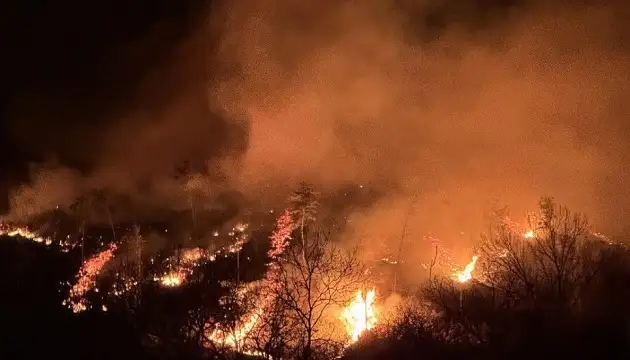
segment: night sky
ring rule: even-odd
[[[52,156],[62,163],[83,169],[90,168],[90,154],[96,151],[101,133],[108,123],[134,105],[134,95],[138,90],[138,85],[151,69],[157,68],[171,56],[173,50],[206,15],[208,1],[142,1],[44,1],[29,0],[3,3],[1,12],[2,36],[2,137],[2,191],[6,193],[8,185],[25,178],[28,162],[45,160]],[[169,100],[169,89],[153,89],[156,103]]]

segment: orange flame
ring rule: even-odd
[[[373,328],[377,324],[377,319],[374,308],[375,290],[373,289],[366,293],[365,299],[363,296],[363,292],[358,290],[352,303],[345,308],[342,313],[341,318],[345,321],[347,330],[352,342],[356,342],[364,332]]]
[[[246,239],[242,238],[232,244],[225,247],[223,247],[212,253],[206,251],[200,248],[185,249],[181,255],[180,262],[175,269],[153,278],[154,281],[158,282],[165,287],[178,287],[185,283],[189,275],[191,275],[197,267],[206,262],[214,262],[218,256],[227,256],[234,253],[239,252],[242,248]]]
[[[96,278],[101,272],[105,266],[113,257],[117,248],[116,244],[112,243],[109,247],[84,262],[77,276],[77,281],[71,289],[69,298],[64,301],[64,304],[68,306],[76,313],[81,312],[87,309],[87,301],[84,297],[89,291],[93,289],[96,284]]]
[[[473,256],[471,262],[469,262],[466,266],[463,271],[454,273],[456,279],[461,283],[463,283],[467,282],[472,279],[472,273],[475,269],[475,266],[478,259],[478,255],[474,255],[476,256]]]
[[[262,308],[258,308],[254,313],[250,315],[248,319],[241,323],[237,328],[232,331],[225,331],[217,328],[209,334],[209,338],[213,343],[242,351],[243,342],[258,322],[262,313]]]
[[[49,246],[53,244],[53,239],[46,237],[40,235],[35,232],[31,231],[28,227],[16,227],[5,224],[0,224],[0,236],[19,237],[30,240],[36,243],[41,243]],[[75,245],[70,243],[66,240],[58,240],[57,243],[61,248],[62,252],[67,252]]]

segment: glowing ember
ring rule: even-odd
[[[214,328],[207,337],[213,344],[229,347],[235,349],[241,353],[266,357],[266,355],[258,352],[253,352],[247,349],[243,349],[243,343],[246,339],[248,334],[254,329],[265,311],[274,299],[274,291],[280,284],[278,280],[279,265],[277,260],[284,252],[291,237],[291,233],[293,226],[289,211],[285,210],[283,214],[277,219],[276,228],[270,237],[271,241],[271,247],[267,253],[271,261],[268,265],[268,269],[263,280],[263,290],[255,308],[253,312],[243,317],[236,329],[230,331],[226,331],[219,328]],[[241,243],[226,250],[230,252],[240,251]],[[239,292],[239,296],[245,296],[245,293]],[[242,289],[246,292],[247,288]]]
[[[76,313],[86,310],[87,306],[87,301],[84,297],[87,292],[94,288],[96,282],[96,278],[100,273],[106,264],[114,257],[114,253],[117,247],[112,243],[107,249],[97,254],[84,262],[77,276],[77,283],[71,288],[69,297],[63,304],[68,306]]]
[[[202,249],[198,248],[192,248],[194,249],[189,249],[184,251],[182,255],[181,261],[187,264],[193,264],[199,261],[202,257],[203,253]]]
[[[377,321],[376,315],[374,310],[375,290],[373,289],[368,291],[364,299],[362,290],[360,290],[356,293],[355,298],[352,303],[345,308],[342,313],[341,318],[345,321],[347,330],[352,342],[356,342],[364,331],[372,329],[376,325]]]
[[[242,223],[238,223],[233,229],[234,231],[241,232],[241,233],[245,231],[248,227],[248,224]]]
[[[239,232],[236,237],[236,241],[215,251],[211,251],[201,248],[197,248],[183,249],[179,254],[170,258],[166,262],[166,268],[162,271],[150,278],[145,280],[154,281],[167,288],[174,288],[184,285],[197,268],[209,262],[214,262],[220,256],[227,257],[235,253],[240,252],[248,237],[244,232],[249,225],[240,223],[237,226]],[[117,297],[123,296],[144,280],[125,279],[116,283],[110,294]],[[155,259],[150,259],[152,264]]]
[[[10,237],[14,237],[19,236],[23,238],[31,240],[37,243],[44,243],[49,246],[52,242],[52,240],[47,238],[42,237],[32,232],[28,228],[24,227],[22,228],[0,229],[0,235],[5,235]]]
[[[47,237],[44,237],[32,231],[26,227],[12,227],[5,224],[0,224],[0,236],[19,237],[30,240],[36,243],[40,243],[44,244],[48,246],[52,244],[53,240]],[[58,244],[62,249],[65,252],[72,248],[71,244],[64,241],[59,241]]]
[[[454,274],[456,279],[461,283],[463,283],[467,282],[472,279],[472,272],[474,271],[476,263],[478,259],[477,255],[473,256],[471,262],[468,263],[465,267],[463,271]]]
[[[161,285],[165,287],[177,287],[181,285],[185,280],[187,275],[181,272],[173,272],[165,275],[160,278],[156,278],[155,280],[160,282]]]
[[[175,257],[170,259],[171,263],[176,262],[177,264],[173,265],[174,269],[159,276],[155,276],[153,280],[160,283],[163,287],[178,287],[185,283],[188,276],[192,274],[196,268],[205,263],[210,262],[214,262],[216,258],[222,255],[227,257],[230,254],[240,252],[244,244],[247,240],[247,236],[241,234],[236,242],[220,249],[214,252],[210,252],[200,248],[187,249],[183,251],[179,259]],[[246,225],[239,225],[242,229],[246,229]]]
[[[200,248],[184,249],[179,257],[174,257],[170,259],[171,263],[176,262],[175,269],[168,271],[162,275],[154,277],[153,280],[160,283],[163,287],[177,287],[181,285],[186,281],[187,277],[193,273],[195,268],[208,261],[214,261],[217,253],[211,254]]]

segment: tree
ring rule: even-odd
[[[531,235],[527,237],[505,226],[501,227],[495,232],[483,237],[478,247],[480,259],[479,266],[484,277],[484,283],[498,291],[505,300],[516,306],[542,305],[555,307],[575,304],[580,288],[590,281],[595,274],[601,258],[597,256],[597,250],[594,242],[588,240],[589,231],[588,222],[583,215],[571,213],[566,207],[556,205],[551,198],[542,198],[539,204],[540,209],[538,213],[530,216],[529,223]]]
[[[258,353],[263,354],[266,358],[275,360],[296,358],[299,354],[293,345],[298,342],[299,336],[296,335],[294,318],[290,316],[289,310],[280,299],[274,297],[269,304],[265,307],[265,311],[260,318],[259,322],[252,332],[248,340],[251,348]]]
[[[305,233],[309,224],[316,220],[317,210],[319,206],[319,202],[316,200],[319,194],[315,191],[313,186],[303,181],[298,188],[289,198],[289,203],[291,207],[291,211],[290,212],[294,223],[299,228],[302,241],[306,238]]]
[[[287,316],[288,310],[277,295],[282,291],[283,284],[280,275],[282,271],[281,260],[289,244],[294,227],[291,212],[287,209],[276,219],[276,227],[270,237],[271,243],[267,255],[270,261],[263,281],[264,285],[258,295],[265,300],[262,305],[264,310],[260,317],[258,324],[253,330],[250,340],[250,344],[253,349],[271,359],[283,359],[296,357],[294,353],[290,353],[291,345],[295,343],[295,328],[291,317]]]
[[[280,305],[284,308],[287,320],[295,326],[294,330],[300,334],[296,345],[302,359],[312,359],[315,351],[321,352],[335,345],[332,341],[334,330],[326,317],[336,305],[342,305],[366,281],[366,272],[359,260],[356,252],[347,252],[335,245],[331,240],[329,234],[322,231],[317,231],[306,235],[305,241],[295,243],[286,250],[282,258],[278,279],[281,285],[276,295]]]
[[[140,232],[140,227],[135,224],[131,234],[124,236],[122,240],[126,248],[124,254],[122,261],[122,277],[118,277],[117,281],[122,282],[117,285],[125,289],[129,288],[130,290],[125,298],[128,303],[129,309],[135,309],[140,305],[142,296],[142,288],[143,282],[146,278],[145,273],[144,261],[145,251],[145,242],[144,238]]]
[[[607,271],[619,256],[621,252],[610,245],[591,236],[587,219],[582,215],[570,212],[566,207],[557,205],[551,198],[542,198],[539,204],[539,211],[529,216],[527,229],[522,229],[507,221],[491,229],[477,245],[476,252],[479,258],[473,280],[462,284],[447,280],[433,280],[424,286],[423,295],[444,317],[462,325],[467,332],[497,348],[508,349],[521,355],[533,351],[531,343],[537,343],[539,347],[560,347],[573,349],[578,353],[584,350],[584,337],[590,326],[595,308],[603,309],[602,302],[612,304],[600,296],[605,292],[599,285],[607,283],[611,276],[620,277],[621,267],[613,266],[617,271]]]
[[[239,286],[232,282],[224,282],[223,286],[227,293],[219,299],[216,312],[207,317],[203,326],[202,336],[203,340],[202,344],[216,357],[228,359],[240,356],[239,354],[247,352],[251,348],[250,341],[253,329],[256,325],[261,315],[257,302],[259,290],[253,283],[243,286]]]

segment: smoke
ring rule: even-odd
[[[27,218],[55,208],[60,205],[67,205],[68,199],[74,199],[80,195],[81,177],[77,172],[67,168],[51,167],[45,167],[41,168],[33,167],[31,173],[34,180],[31,184],[25,184],[16,189],[10,203],[13,217],[22,218]]]
[[[400,238],[405,217],[414,202],[408,225],[410,234],[433,232],[468,242],[480,232],[484,213],[495,201],[512,206],[517,216],[535,208],[538,197],[548,194],[591,216],[595,224],[615,233],[623,230],[609,219],[625,216],[630,208],[622,190],[627,105],[622,102],[628,91],[627,29],[618,15],[622,6],[600,5],[577,7],[528,4],[492,10],[496,18],[487,20],[483,9],[458,9],[461,22],[442,14],[442,27],[428,28],[426,14],[440,17],[438,6],[416,5],[411,9],[392,2],[338,2],[319,5],[264,0],[254,5],[236,2],[231,6],[219,58],[238,62],[239,76],[220,83],[212,94],[225,112],[246,113],[250,121],[249,146],[243,158],[240,187],[248,188],[307,179],[329,190],[349,181],[390,190],[389,195],[368,211],[351,216],[350,234],[365,241],[365,236],[377,242]]]
[[[630,216],[630,202],[622,189],[627,163],[628,68],[628,28],[623,20],[627,5],[595,4],[576,7],[561,3],[513,1],[492,8],[481,3],[385,1],[299,2],[286,0],[234,1],[213,9],[206,25],[198,27],[161,65],[147,74],[136,92],[134,105],[105,128],[88,172],[79,183],[64,170],[53,181],[49,172],[34,176],[30,186],[22,187],[12,195],[12,214],[33,213],[75,197],[82,189],[103,188],[132,196],[135,201],[155,207],[186,208],[191,186],[207,204],[226,190],[238,190],[252,202],[276,198],[300,180],[314,182],[322,192],[332,192],[352,182],[387,194],[366,210],[350,215],[347,227],[348,241],[385,242],[384,248],[396,248],[407,216],[406,237],[413,240],[428,232],[468,244],[482,229],[484,213],[495,203],[510,205],[517,215],[533,209],[539,196],[550,195],[591,217],[595,225],[612,233],[627,231],[617,220]],[[173,168],[186,161],[195,164],[185,176],[175,177]]]

